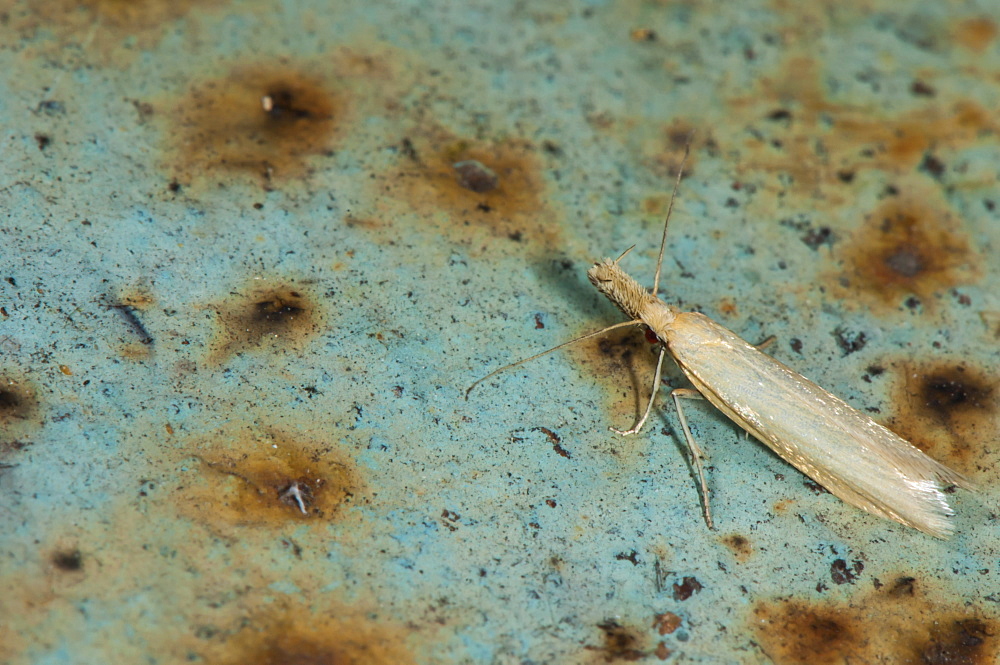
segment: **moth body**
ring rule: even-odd
[[[642,322],[650,328],[700,394],[743,429],[842,500],[864,510],[945,539],[954,529],[948,518],[953,515],[944,490],[952,485],[970,487],[969,481],[853,407],[750,344],[701,313],[682,312],[650,293],[611,259],[603,259],[588,271],[589,280],[630,319]]]

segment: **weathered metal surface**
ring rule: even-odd
[[[0,16],[2,93],[0,363],[0,660],[12,663],[589,663],[635,661],[685,663],[993,663],[998,655],[997,484],[1000,220],[996,4],[860,3],[471,2],[115,3],[11,3]],[[956,493],[958,536],[943,543],[841,504],[707,407],[689,410],[708,465],[717,533],[706,530],[668,399],[641,436],[622,440],[606,430],[631,424],[650,381],[653,357],[640,333],[618,334],[500,375],[463,400],[465,386],[498,366],[619,320],[584,279],[589,262],[637,243],[628,271],[650,281],[672,175],[692,130],[692,156],[673,221],[662,292],[681,306],[703,311],[753,342],[775,334],[773,354],[979,483],[981,494]]]

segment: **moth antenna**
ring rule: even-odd
[[[667,236],[667,230],[670,217],[681,180],[683,174],[684,166],[689,155],[691,143],[694,133],[693,129],[687,138],[684,155],[679,166],[675,183],[671,196],[666,215],[656,269],[652,291],[654,297],[657,293],[661,274],[662,264]]]
[[[616,324],[582,336],[558,345],[532,356],[502,367],[475,381],[465,392],[465,399],[468,400],[469,395],[476,386],[490,378],[502,372],[536,359],[555,351],[575,343],[601,335],[616,329],[641,323],[643,322],[637,319]]]
[[[634,249],[636,245],[634,243],[633,245],[625,250],[619,257],[615,259],[614,263],[616,264],[620,262],[626,255]]]

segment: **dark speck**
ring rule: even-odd
[[[927,154],[918,169],[926,173],[935,179],[940,180],[945,171],[945,166],[943,162],[932,154]]]
[[[862,349],[867,344],[867,338],[864,332],[854,333],[848,332],[843,328],[839,327],[834,330],[833,334],[837,341],[838,345],[846,356]]]
[[[56,552],[51,559],[52,563],[60,570],[68,572],[73,572],[82,570],[83,564],[81,551],[77,550]]]

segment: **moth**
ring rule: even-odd
[[[622,269],[620,263],[632,248],[613,260],[607,257],[589,268],[588,280],[629,319],[499,369],[471,384],[465,398],[478,384],[499,373],[566,346],[626,326],[644,326],[650,339],[659,345],[652,394],[641,417],[630,430],[611,430],[625,436],[639,433],[651,413],[660,384],[664,359],[669,354],[693,386],[671,391],[692,464],[699,479],[703,512],[708,528],[713,528],[701,451],[690,430],[681,403],[681,399],[705,399],[752,436],[842,500],[861,509],[940,538],[948,538],[954,530],[946,491],[955,486],[973,490],[972,483],[963,475],[938,462],[884,426],[699,312],[684,312],[657,297],[670,216],[682,174],[683,160],[667,210],[652,291],[648,291]]]

